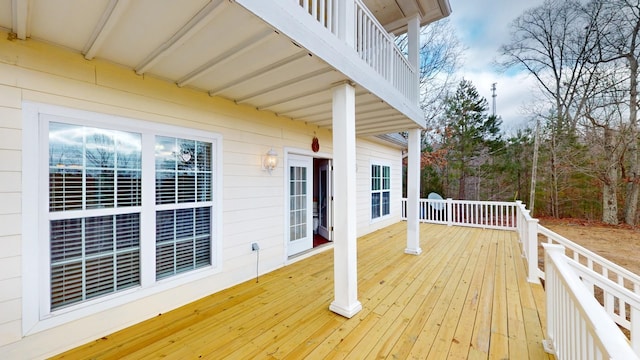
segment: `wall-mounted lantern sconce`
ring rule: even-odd
[[[267,154],[263,156],[262,161],[262,169],[268,171],[270,175],[272,171],[277,167],[278,161],[278,154],[271,148],[267,153]]]

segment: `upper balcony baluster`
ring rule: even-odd
[[[402,94],[417,105],[418,101],[417,85],[418,79],[416,69],[410,64],[406,56],[397,46],[392,35],[388,33],[372,14],[361,0],[354,0],[355,8],[355,14],[352,24],[344,24],[348,26],[354,26],[354,47],[360,58],[368,64]],[[327,29],[337,36],[339,27],[338,4],[341,0],[296,0],[302,8]]]

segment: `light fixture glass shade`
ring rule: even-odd
[[[278,163],[278,154],[272,149],[270,149],[264,157],[263,160],[263,169],[268,171],[269,173],[273,172],[271,171],[276,168]]]

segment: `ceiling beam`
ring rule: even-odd
[[[192,71],[176,82],[179,87],[185,86],[214,69],[217,66],[232,60],[245,53],[258,45],[269,36],[276,33],[270,29],[269,30],[261,32],[242,42],[224,52]]]
[[[387,121],[387,125],[381,125],[377,127],[363,127],[356,125],[356,135],[360,136],[369,135],[378,135],[399,132],[405,131],[411,128],[412,125],[415,125],[415,123],[409,124],[409,120],[405,123],[400,123],[400,122],[390,125],[389,125]]]
[[[30,0],[12,0],[12,31],[16,34],[17,38],[21,40],[25,40],[30,35],[28,31],[29,15],[30,4]]]
[[[260,76],[265,75],[304,57],[310,56],[307,52],[301,51],[282,59],[274,63],[256,70],[250,73],[248,73],[233,81],[218,87],[209,91],[209,96],[217,96],[223,92],[228,90],[243,83],[250,81],[255,81],[256,77]]]
[[[257,97],[276,90],[308,80],[315,77],[321,76],[331,72],[335,70],[330,67],[325,67],[315,71],[301,75],[297,77],[286,80],[272,85],[266,88],[261,89],[243,97],[243,98],[236,99],[235,103],[240,104],[245,103]]]
[[[327,87],[325,88],[315,89],[311,90],[301,93],[270,103],[261,105],[256,108],[258,110],[269,110],[269,108],[288,102],[300,99],[309,96],[316,96],[324,92],[328,92],[332,87]]]
[[[170,38],[152,52],[139,64],[135,68],[135,72],[139,75],[145,73],[164,57],[173,52],[185,43],[205,26],[225,8],[219,5],[226,3],[222,0],[216,0],[210,2],[204,7]]]
[[[87,60],[93,59],[103,44],[117,24],[129,5],[131,0],[111,0],[94,30],[89,40],[85,46],[82,52]]]
[[[287,114],[295,113],[296,112],[310,108],[323,105],[328,105],[332,104],[332,97],[330,98],[318,100],[311,103],[299,105],[289,109],[280,112],[278,113],[284,116],[288,116]],[[355,93],[356,98],[364,94],[370,94],[365,91],[360,91],[356,90],[356,95]],[[356,103],[356,107],[360,105],[360,103]],[[378,103],[379,101],[373,101]]]
[[[331,113],[331,107],[329,107],[325,109],[319,109],[309,113],[304,113],[304,115],[297,116],[296,117],[295,112],[278,112],[277,115],[292,118],[311,118],[315,116],[327,114],[325,113]],[[327,101],[324,105],[331,104],[331,101]],[[319,104],[321,105],[317,105],[317,106],[321,106],[324,104]]]

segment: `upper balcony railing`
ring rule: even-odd
[[[407,58],[396,44],[393,36],[386,31],[364,4],[361,0],[353,0],[355,5],[355,17],[351,26],[355,25],[354,38],[354,47],[360,58],[391,84],[402,94],[417,105],[418,101],[418,78],[416,69],[409,62]],[[296,0],[297,4],[327,29],[337,36],[339,27],[338,4],[339,0]]]

